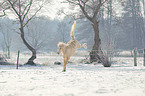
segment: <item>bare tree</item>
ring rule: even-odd
[[[6,15],[5,10],[4,6],[3,8],[4,1],[1,1],[0,4],[0,11],[2,11],[2,14],[0,14],[0,17],[2,17]]]
[[[28,24],[27,29],[28,32],[26,33],[27,39],[30,45],[34,47],[36,50],[37,51],[45,47],[46,45],[47,47],[48,39],[50,36],[50,34],[48,32],[51,32],[46,29],[49,29],[48,24],[49,26],[49,22],[48,18],[44,17],[36,17]],[[46,33],[47,32],[47,35]]]
[[[6,15],[5,10],[1,10],[3,11],[3,14],[0,15],[0,17],[2,17]]]
[[[124,3],[126,3],[124,6],[124,11],[125,13],[123,14],[122,23],[123,23],[122,26],[124,30],[125,34],[124,36],[127,41],[124,42],[124,44],[128,45],[126,46],[125,47],[129,46],[127,47],[130,47],[132,49],[137,47],[138,48],[144,48],[145,44],[145,32],[144,21],[143,12],[142,14],[143,10],[141,10],[141,4],[140,0],[128,0]]]
[[[103,53],[101,49],[101,41],[99,33],[99,26],[100,18],[101,14],[100,13],[101,9],[105,4],[108,0],[65,0],[68,2],[76,6],[80,6],[78,7],[82,10],[81,11],[86,18],[91,22],[92,22],[92,24],[94,31],[94,44],[91,52],[90,53],[90,61],[92,62],[96,61],[96,58],[103,63],[104,63],[105,59],[104,58]]]
[[[69,18],[64,18],[63,20],[59,21],[57,31],[59,35],[60,40],[66,43],[67,43],[70,37],[69,36],[70,32],[69,32],[71,24],[69,24],[70,20],[67,19]]]
[[[143,0],[142,1],[143,5],[143,9],[144,13],[143,12],[145,18],[145,1]]]
[[[0,17],[6,16],[7,15],[5,11],[10,9],[10,7],[7,3],[7,0],[1,0],[0,3]]]
[[[10,32],[10,28],[7,27],[10,27],[5,24],[4,23],[2,27],[2,23],[1,25],[0,28],[1,26],[1,31],[3,35],[4,43],[3,47],[4,49],[6,47],[7,51],[6,49],[7,53],[6,57],[9,58],[10,58],[10,50],[12,42],[12,36]],[[6,27],[5,28],[5,26],[6,26]],[[4,51],[4,50],[3,49],[3,51]],[[4,46],[5,46],[5,47],[4,47]]]
[[[31,56],[26,64],[35,65],[35,63],[33,62],[36,58],[36,49],[31,46],[27,41],[25,38],[25,33],[24,29],[26,26],[33,18],[41,9],[43,7],[44,3],[42,0],[41,2],[43,2],[41,5],[39,1],[40,0],[26,0],[28,1],[22,0],[6,0],[7,3],[11,9],[18,19],[20,26],[19,31],[20,29],[20,33],[19,33],[23,42],[26,46],[32,53],[32,56]],[[35,3],[37,3],[36,8],[32,8],[33,3],[37,2]],[[32,14],[34,15],[31,15]]]

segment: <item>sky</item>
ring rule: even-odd
[[[58,19],[62,19],[64,16],[62,13],[61,16],[57,14],[61,8],[64,8],[65,10],[69,10],[68,6],[69,8],[69,4],[67,3],[60,3],[65,0],[52,0],[52,2],[44,5],[44,7],[39,11],[37,15],[40,15],[47,16],[51,19],[53,20],[53,19],[57,18]],[[113,4],[114,2],[113,7],[113,8],[119,17],[123,16],[122,15],[122,6],[117,2],[119,1],[114,1]],[[7,11],[9,15],[8,17],[12,19],[15,19],[15,17],[12,12],[11,14],[11,11]]]
[[[65,4],[60,2],[60,0],[53,0],[53,2],[51,4],[45,5],[44,10],[46,11],[44,12],[48,17],[49,15],[50,19],[54,19],[54,18],[58,17],[57,13],[62,7],[66,9],[68,8],[69,4]],[[63,18],[63,14],[62,16],[58,16],[61,18]],[[63,0],[61,0],[61,1],[62,1]],[[49,5],[51,6],[48,6]]]
[[[63,0],[61,0],[62,1],[60,2],[60,0],[56,0],[52,0],[52,2],[45,5],[44,6],[37,14],[38,15],[48,16],[49,18],[53,20],[53,19],[58,18],[62,19],[64,16],[63,14],[60,16],[57,15],[57,13],[63,6],[66,10],[68,8],[69,4],[67,4],[61,3]],[[9,10],[7,10],[6,13],[7,13],[9,18],[11,19],[15,19],[16,18],[13,12]],[[0,14],[2,14],[1,12]]]
[[[65,9],[67,12],[69,10],[68,6],[69,8],[69,4],[67,3],[60,3],[65,0],[60,0],[62,1],[58,0],[53,0],[53,2],[52,3],[45,6],[44,9],[45,10],[42,10],[44,14],[42,15],[46,14],[45,15],[50,17],[50,19],[52,19],[57,18],[57,19],[65,17],[64,16],[62,13],[60,17],[59,15],[59,18],[58,18],[57,12],[62,8],[66,8]],[[114,1],[113,3],[113,7],[114,11],[118,14],[115,14],[119,17],[123,16],[122,15],[122,12],[123,8],[120,4],[120,3],[117,2],[119,1]]]

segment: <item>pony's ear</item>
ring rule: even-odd
[[[61,45],[60,41],[57,45],[57,47],[60,47]]]
[[[58,42],[57,47],[60,47],[60,44]]]

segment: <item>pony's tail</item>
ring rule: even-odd
[[[76,25],[76,21],[74,21],[74,23],[71,28],[71,31],[70,36],[73,41],[75,39],[74,34],[75,27]]]

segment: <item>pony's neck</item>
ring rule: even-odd
[[[63,46],[61,49],[63,54],[65,53],[66,47],[67,46]]]

